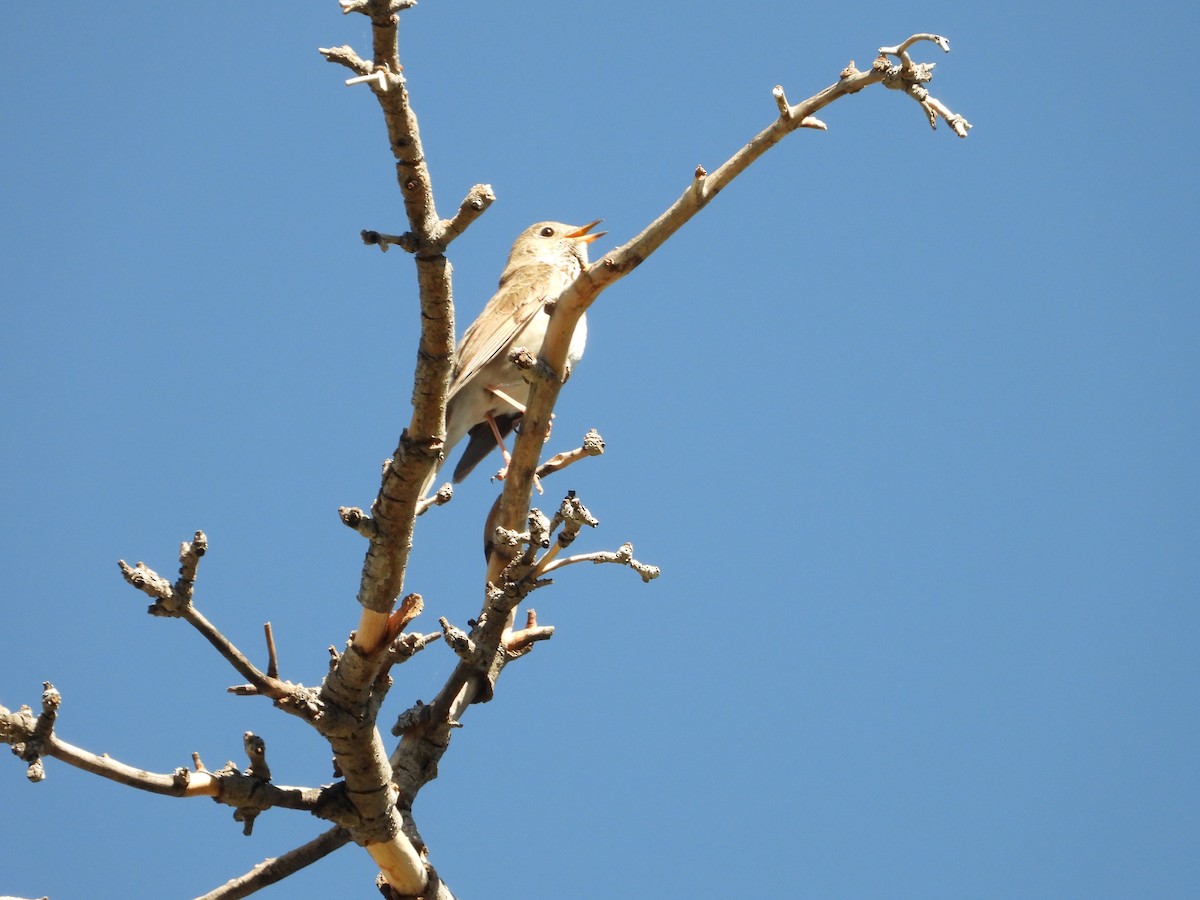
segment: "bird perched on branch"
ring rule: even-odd
[[[454,372],[447,397],[445,456],[467,435],[469,441],[453,472],[453,481],[460,482],[497,445],[503,450],[503,441],[523,414],[531,390],[521,371],[508,357],[513,348],[524,347],[536,356],[540,353],[550,318],[545,302],[558,296],[588,264],[587,245],[607,232],[589,233],[601,220],[579,227],[545,221],[526,228],[516,239],[500,279],[498,290],[463,336],[457,348]],[[570,340],[566,376],[583,355],[587,332],[586,317],[581,317]],[[427,493],[438,475],[435,470],[422,493]]]

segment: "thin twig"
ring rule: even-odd
[[[264,630],[268,653],[268,665],[266,675],[268,679],[278,679],[278,664],[276,648],[271,624],[269,621],[264,624]]]
[[[583,459],[604,454],[605,445],[604,441],[597,430],[593,428],[588,431],[580,447],[573,450],[559,453],[542,463],[538,468],[536,473],[539,478],[544,478],[569,466]]]
[[[565,566],[582,562],[591,562],[595,564],[612,563],[628,566],[636,572],[647,582],[658,577],[662,571],[657,567],[640,562],[632,557],[633,547],[627,543],[616,551],[599,551],[571,556],[551,561],[544,566],[539,566],[539,574],[547,574]]]
[[[240,900],[305,868],[351,842],[352,838],[348,830],[339,826],[331,829],[311,840],[274,858],[265,859],[244,874],[201,896],[196,900]]]
[[[169,774],[152,772],[123,763],[107,754],[96,754],[61,739],[57,734],[48,733],[38,737],[40,755],[57,759],[73,767],[123,785],[154,794],[178,797],[194,797],[205,796],[223,800],[225,794],[244,794],[253,791],[262,808],[273,806],[312,812],[316,808],[325,789],[274,785],[234,769],[212,772],[198,767],[192,771],[182,767]],[[0,707],[0,740],[15,746],[36,739],[37,721],[27,708],[13,712]]]

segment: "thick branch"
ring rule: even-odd
[[[485,210],[495,197],[488,185],[478,185],[470,191],[452,220],[439,219],[418,125],[399,62],[397,35],[398,12],[412,4],[398,0],[347,0],[343,10],[366,14],[372,22],[373,60],[368,64],[347,47],[320,50],[331,61],[349,67],[358,77],[376,76],[366,81],[381,106],[410,231],[402,236],[370,235],[380,245],[396,244],[415,253],[421,307],[422,329],[413,394],[414,413],[384,471],[380,490],[370,513],[376,527],[365,557],[358,599],[364,610],[354,641],[367,652],[377,651],[383,642],[387,614],[403,588],[420,488],[440,457],[445,433],[445,398],[453,363],[454,327],[450,265],[443,254],[448,244]]]
[[[378,76],[368,83],[382,109],[415,253],[422,326],[412,398],[414,413],[382,475],[380,490],[369,514],[373,525],[357,595],[363,610],[349,650],[340,656],[321,690],[322,701],[354,718],[359,724],[345,732],[324,731],[346,780],[348,796],[369,826],[354,834],[365,845],[393,890],[415,895],[423,893],[430,880],[423,861],[403,831],[387,757],[374,718],[385,687],[380,673],[387,660],[389,613],[403,589],[421,487],[439,460],[445,435],[445,406],[454,353],[454,323],[450,265],[443,254],[446,246],[489,201],[483,191],[466,201],[456,218],[453,233],[438,217],[418,126],[400,67],[397,40],[398,11],[410,5],[406,0],[344,0],[344,11],[368,14],[372,22],[373,56],[370,72],[356,72]],[[329,60],[345,64],[352,54],[323,51]]]
[[[381,26],[377,17],[372,17],[376,48],[373,71],[383,73],[387,89],[371,86],[383,112],[410,231],[396,242],[415,252],[421,312],[422,329],[413,392],[413,415],[383,473],[380,490],[370,512],[376,527],[365,557],[358,599],[364,610],[355,641],[367,651],[378,650],[390,605],[402,593],[420,488],[440,456],[445,430],[445,397],[453,364],[454,328],[450,263],[444,257],[445,246],[491,203],[491,191],[482,185],[472,190],[449,225],[438,218],[416,118],[395,59],[394,29]],[[390,38],[392,44],[387,53],[380,49]],[[331,51],[324,51],[328,58],[343,61]]]

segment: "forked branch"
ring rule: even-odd
[[[523,420],[523,429],[515,444],[497,523],[510,529],[523,520],[530,501],[532,478],[562,382],[559,377],[536,377],[541,372],[564,373],[567,350],[577,322],[601,292],[636,268],[704,207],[735,178],[790,133],[801,128],[825,129],[824,123],[814,118],[814,114],[841,98],[887,80],[921,100],[929,109],[945,108],[930,97],[924,85],[932,76],[930,67],[914,63],[907,52],[914,43],[929,40],[947,52],[950,43],[940,35],[918,34],[893,47],[881,48],[879,61],[864,73],[851,65],[844,69],[838,81],[804,101],[789,106],[781,86],[772,91],[780,115],[712,173],[699,166],[681,197],[640,233],[585,269],[555,302],[552,317],[541,352],[541,366],[529,370],[533,386]],[[962,137],[971,126],[963,118],[950,113],[946,118]],[[894,66],[886,56],[894,55],[901,61]],[[493,564],[496,571],[504,565],[502,560]]]
[[[949,42],[939,36],[918,34],[892,48],[883,48],[879,62],[864,73],[851,65],[841,72],[838,81],[804,101],[790,105],[781,86],[772,91],[779,116],[711,174],[699,165],[681,197],[640,233],[587,268],[559,297],[547,300],[554,307],[538,363],[527,370],[531,390],[522,421],[522,428],[514,446],[505,487],[492,518],[497,533],[518,532],[530,506],[533,478],[561,386],[568,346],[579,319],[601,292],[641,264],[734,179],[785,136],[801,128],[825,130],[825,123],[815,118],[817,112],[837,100],[890,78],[898,86],[920,87],[928,104],[929,96],[923,85],[932,76],[929,68],[914,64],[907,50],[918,41],[931,41],[947,51]],[[467,706],[481,696],[490,696],[491,685],[468,666],[460,664],[433,704],[450,721],[457,721]],[[489,558],[487,582],[496,585],[519,550],[496,544]],[[609,559],[593,553],[570,561],[632,561],[632,551],[623,548]],[[956,133],[964,136],[970,126],[965,119],[947,117]],[[393,758],[401,765],[408,738]],[[887,61],[888,53],[900,59],[898,66]],[[541,571],[548,571],[555,562],[551,556]],[[415,744],[411,747],[418,755],[428,750]],[[644,566],[643,578],[651,572]]]

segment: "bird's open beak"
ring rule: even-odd
[[[603,219],[598,219],[566,235],[567,238],[577,239],[586,243],[590,243],[607,234],[607,232],[598,232],[593,234],[589,234],[590,230],[603,221]]]

